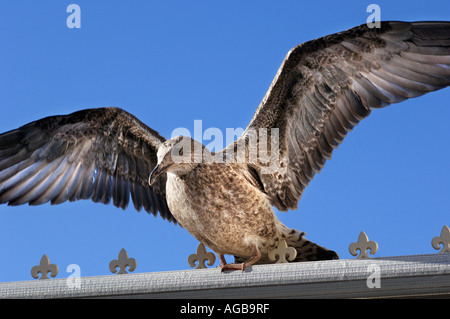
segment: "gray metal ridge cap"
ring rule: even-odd
[[[417,293],[430,293],[435,286],[439,293],[450,293],[450,254],[430,254],[424,255],[381,257],[366,259],[353,259],[261,265],[254,265],[243,272],[237,271],[221,273],[218,268],[198,269],[117,275],[108,275],[79,278],[79,286],[71,288],[67,278],[0,283],[0,298],[69,298],[136,297],[154,298],[175,297],[209,298],[231,297],[315,297],[327,296],[348,297],[360,297],[381,295],[384,290],[389,296],[395,288],[401,293],[408,293],[408,287],[415,287]],[[383,289],[367,289],[366,281],[373,270],[372,265],[377,265]]]

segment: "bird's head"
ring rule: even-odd
[[[149,177],[149,184],[152,185],[161,174],[169,172],[179,175],[183,175],[189,172],[201,163],[204,162],[204,150],[207,150],[203,144],[189,137],[183,136],[177,136],[166,141],[158,148],[157,157],[158,162]]]

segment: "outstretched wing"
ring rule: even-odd
[[[135,207],[139,212],[142,208],[156,216],[158,211],[163,218],[176,223],[167,205],[165,195],[165,178],[160,178],[158,185],[148,186],[148,177],[157,162],[156,154],[159,146],[165,139],[130,114],[118,108],[100,108],[84,110],[63,116],[53,116],[41,119],[0,135],[0,203],[11,205],[19,205],[27,203],[37,205],[49,202],[53,204],[84,199],[90,199],[107,204],[112,200],[114,205],[125,209],[129,202],[130,194]]]
[[[250,131],[265,128],[279,128],[279,156],[278,167],[273,173],[261,174],[262,165],[254,162],[248,166],[256,173],[264,192],[269,196],[271,203],[280,210],[295,209],[304,189],[342,141],[348,132],[375,108],[379,108],[446,87],[450,84],[450,22],[381,22],[381,28],[371,29],[364,25],[301,44],[289,52],[245,132],[236,142],[225,149],[226,153],[230,152],[243,142],[248,144]]]

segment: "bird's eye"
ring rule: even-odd
[[[180,156],[183,156],[183,148],[180,148],[178,152],[179,157]]]

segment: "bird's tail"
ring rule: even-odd
[[[336,259],[340,259],[337,253],[321,246],[308,240],[304,237],[305,233],[297,230],[288,228],[286,227],[283,231],[287,245],[294,248],[297,252],[294,262],[305,261],[329,260]]]
[[[296,256],[294,260],[290,260],[288,256],[285,257],[286,261],[295,262],[340,259],[337,253],[333,251],[323,247],[304,238],[305,232],[303,232],[293,229],[287,227],[280,222],[278,229],[282,240],[278,242],[286,241],[287,247],[293,247],[297,252]],[[262,257],[256,264],[263,264],[274,263],[268,259],[268,255],[266,252]],[[247,258],[239,257],[234,255],[236,263],[240,263],[246,261]]]

